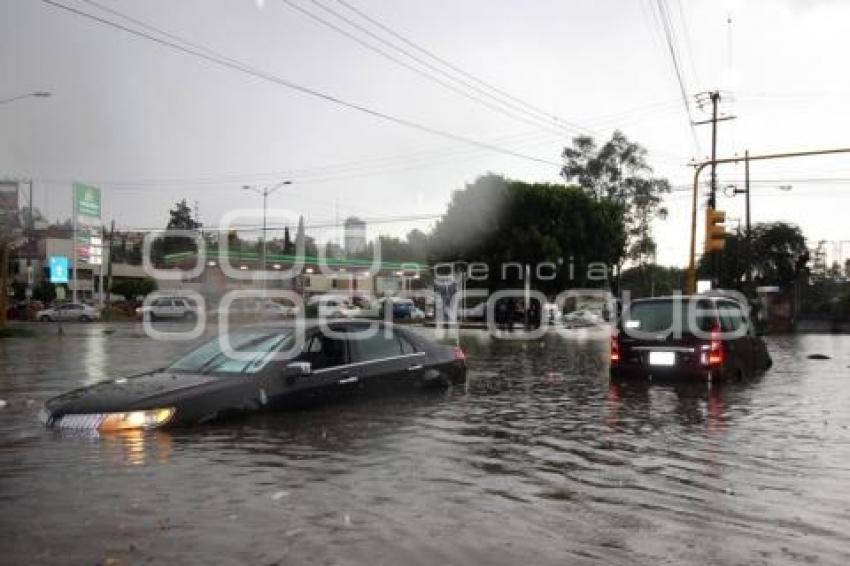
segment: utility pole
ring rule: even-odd
[[[745,281],[748,285],[751,281],[751,276],[750,263],[752,258],[751,249],[751,207],[750,192],[749,151],[746,150],[744,156],[745,173],[744,188],[740,188],[731,185],[727,188],[733,188],[731,194],[727,192],[727,196],[733,197],[739,194],[745,194],[745,236],[744,245],[745,247],[743,255],[747,267],[745,273]]]
[[[106,296],[106,300],[105,302],[107,306],[111,305],[112,268],[113,252],[113,246],[115,226],[115,220],[113,219],[110,226],[110,230],[108,238],[108,251],[106,255],[107,267]]]
[[[717,159],[716,155],[717,145],[717,123],[720,121],[730,120],[735,118],[735,116],[725,116],[719,117],[718,112],[718,108],[721,98],[720,92],[715,90],[697,95],[697,103],[702,106],[705,96],[707,96],[712,106],[712,116],[710,120],[694,122],[694,125],[701,125],[710,123],[712,127],[711,156],[710,162],[711,167],[710,190],[708,201],[708,206],[711,211],[716,209],[717,178],[716,171]],[[719,252],[714,252],[712,260],[712,267],[711,272],[712,286],[716,285],[719,274]]]
[[[267,286],[266,279],[266,258],[267,222],[266,218],[267,212],[267,201],[268,195],[286,185],[292,185],[292,180],[286,180],[270,187],[258,187],[246,185],[242,187],[245,190],[251,190],[260,194],[263,198],[263,209],[262,207],[263,217],[261,243],[261,251],[262,289],[264,293]]]
[[[748,287],[751,282],[752,273],[751,272],[752,250],[751,215],[750,175],[749,172],[749,151],[745,150],[745,196],[746,248],[745,260],[747,269],[745,275],[745,280]]]
[[[31,302],[33,291],[34,280],[33,267],[33,258],[35,254],[35,237],[33,205],[33,180],[29,178],[29,202],[26,235],[27,233],[27,281],[26,300],[27,306]]]
[[[712,105],[712,120],[711,118],[712,130],[711,157],[711,184],[709,201],[708,203],[711,208],[716,208],[716,191],[717,187],[716,164],[717,130],[717,124],[718,104],[720,100],[720,95],[718,91],[710,92],[710,98]]]

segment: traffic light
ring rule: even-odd
[[[706,223],[705,252],[718,251],[722,251],[725,246],[725,240],[726,234],[724,225],[726,214],[724,211],[719,211],[709,206],[706,211]]]

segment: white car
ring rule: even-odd
[[[309,303],[317,306],[317,316],[320,318],[353,318],[362,316],[362,310],[352,305],[348,298],[342,296],[330,295],[321,295],[310,298]]]
[[[184,297],[158,297],[152,301],[149,305],[143,306],[136,309],[136,314],[142,317],[150,320],[159,319],[194,319],[197,315],[197,308],[192,301]]]
[[[472,320],[484,320],[487,314],[487,309],[488,301],[483,301],[474,306],[465,308],[461,308],[459,302],[457,307],[458,313],[458,318]]]
[[[604,320],[602,310],[598,308],[590,308],[586,309],[579,309],[566,314],[563,319],[565,323],[569,324],[586,325],[592,325],[601,324]]]
[[[284,305],[269,299],[256,298],[252,297],[241,297],[233,300],[226,311],[229,316],[246,316],[256,318],[268,319],[289,317],[297,314],[297,307]]]
[[[100,312],[93,307],[80,303],[64,303],[66,304],[55,305],[47,309],[36,312],[36,320],[45,322],[50,321],[68,321],[72,320],[86,322],[100,319]]]

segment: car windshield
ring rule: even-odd
[[[632,304],[625,316],[623,327],[627,330],[632,330],[650,333],[665,333],[674,332],[680,334],[688,331],[692,314],[695,318],[698,329],[705,332],[710,331],[714,322],[714,318],[711,314],[711,306],[710,302],[702,300],[696,302],[685,299],[670,299],[639,302]]]
[[[245,374],[254,374],[263,368],[272,358],[274,354],[291,343],[294,334],[291,330],[271,332],[265,329],[264,331],[237,331],[229,335],[230,348],[238,354],[233,357],[232,352],[224,351],[218,337],[207,342],[186,354],[168,367],[167,370],[190,373]]]

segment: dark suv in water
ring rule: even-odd
[[[770,367],[772,362],[764,342],[757,332],[744,307],[738,301],[722,296],[693,295],[663,297],[635,300],[625,307],[612,332],[610,359],[611,378],[645,378],[706,379],[743,378],[757,375]]]

